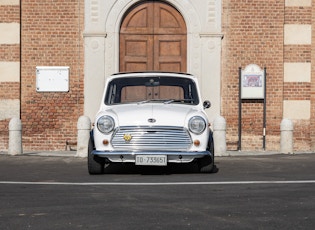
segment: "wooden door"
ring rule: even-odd
[[[163,2],[157,1],[147,1],[135,6],[129,10],[122,23],[120,31],[120,71],[139,71],[154,70],[178,72],[187,72],[187,32],[184,20],[180,13],[173,7]]]

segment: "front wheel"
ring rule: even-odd
[[[210,173],[215,171],[214,158],[214,146],[213,135],[212,130],[209,135],[209,138],[207,148],[207,149],[210,153],[211,151],[212,157],[208,156],[203,157],[203,158],[198,159],[198,163],[199,171],[202,173]]]
[[[91,138],[89,139],[88,152],[88,170],[89,174],[103,174],[104,172],[105,159],[102,158],[96,155],[93,155],[92,152],[94,149],[94,144]]]
[[[198,163],[199,171],[202,173],[209,173],[213,172],[214,167],[214,163],[211,157],[209,156],[205,156],[205,157],[198,159]]]
[[[214,158],[214,146],[213,133],[211,130],[210,132],[207,146],[207,150],[211,152]]]

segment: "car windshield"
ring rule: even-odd
[[[175,103],[191,104],[196,105],[199,103],[199,100],[197,91],[196,86],[194,81],[188,78],[159,76],[155,77],[149,76],[151,77],[125,77],[113,79],[109,84],[106,92],[105,99],[105,104],[110,105],[114,104],[135,103],[141,104],[144,103],[162,103],[166,104]]]

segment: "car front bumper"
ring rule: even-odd
[[[136,154],[137,155],[153,155],[151,156],[160,155],[166,155],[167,157],[167,162],[170,163],[189,163],[193,161],[195,159],[202,158],[206,156],[210,156],[213,162],[213,155],[211,152],[207,151],[197,152],[165,151],[100,151],[94,150],[93,149],[92,154],[106,159],[111,162],[118,163],[135,163]]]

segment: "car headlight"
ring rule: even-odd
[[[99,118],[97,122],[97,127],[100,132],[107,134],[111,132],[114,128],[115,127],[115,123],[113,118],[109,116],[103,116]]]
[[[195,134],[200,134],[204,131],[206,127],[206,123],[205,119],[199,116],[196,116],[192,117],[189,121],[188,126],[190,131]]]

